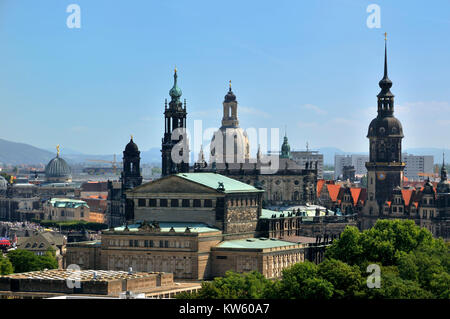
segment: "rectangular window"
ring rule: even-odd
[[[179,202],[178,199],[171,199],[171,207],[177,207],[179,206]]]
[[[162,248],[163,246],[163,240],[160,240],[159,243],[159,247]]]
[[[194,199],[193,202],[193,207],[201,207],[201,200],[199,199]]]
[[[134,245],[135,247],[139,247],[139,243],[138,240],[134,240]]]
[[[133,247],[133,240],[129,240],[129,246],[132,247]]]
[[[144,199],[138,199],[138,206],[141,207],[145,207],[146,205],[146,200]]]
[[[150,240],[149,245],[150,243],[150,247],[154,247],[154,243],[153,240]]]
[[[167,199],[160,199],[160,207],[167,207],[168,205]]]
[[[204,207],[212,207],[212,200],[208,199],[207,198],[204,202]]]
[[[150,199],[149,202],[149,206],[151,207],[155,207],[157,206],[157,202],[156,199]]]
[[[182,202],[182,207],[190,207],[190,200],[188,199],[183,199]]]
[[[216,259],[227,259],[227,256],[216,256]]]
[[[165,240],[167,241],[164,241],[164,247],[167,248],[169,247],[169,241]]]
[[[148,240],[145,240],[144,243],[144,247],[149,247],[149,243]]]

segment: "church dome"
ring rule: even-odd
[[[47,180],[58,181],[66,181],[70,179],[71,177],[71,171],[70,167],[64,159],[59,157],[59,155],[58,155],[50,161],[47,165],[45,169],[45,175],[47,179]]]
[[[393,116],[388,116],[386,117],[378,117],[372,120],[369,126],[368,133],[367,137],[396,137],[400,138],[404,137],[403,132],[402,126],[399,120]]]
[[[125,153],[130,154],[134,154],[139,153],[138,146],[134,143],[133,138],[131,138],[129,143],[126,145],[125,149]]]
[[[246,133],[242,128],[238,127],[222,127],[217,131],[216,131],[212,138],[210,148],[212,157],[213,156],[217,162],[220,157],[223,162],[232,163],[241,162],[242,160],[249,159],[250,155],[249,154],[250,149],[248,137]],[[228,150],[226,145],[233,145],[235,150]]]

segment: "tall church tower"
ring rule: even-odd
[[[133,137],[131,137],[130,142],[127,144],[123,153],[123,161],[122,184],[124,190],[130,189],[135,187],[141,185],[143,179],[141,175],[140,168],[140,152],[137,145],[133,142]]]
[[[384,75],[379,84],[381,91],[377,96],[378,100],[378,116],[370,123],[367,136],[370,145],[369,154],[370,152],[369,161],[365,163],[368,171],[368,198],[365,209],[366,215],[378,215],[382,206],[391,194],[394,188],[402,185],[403,173],[406,164],[402,160],[402,138],[404,137],[400,121],[394,117],[394,96],[391,92],[392,82],[388,77],[387,64],[387,46],[385,37],[385,50]]]
[[[180,99],[182,93],[181,89],[177,86],[177,70],[175,67],[174,76],[174,84],[169,93],[171,100],[168,107],[167,104],[167,99],[165,103],[165,131],[164,136],[162,139],[162,176],[184,172],[189,172],[189,155],[188,142],[186,136],[187,135],[173,134],[174,130],[181,129],[186,129],[186,99],[184,102],[184,106]],[[185,145],[185,148],[179,150],[177,156],[183,160],[177,163],[172,156],[172,149],[178,144],[177,146]]]

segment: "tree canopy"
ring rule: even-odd
[[[19,249],[8,252],[7,257],[11,263],[13,267],[15,273],[19,273],[33,271],[37,271],[47,269],[54,269],[58,268],[58,263],[53,253],[48,251],[43,255],[39,256],[30,251]]]
[[[281,279],[267,280],[262,274],[255,272],[240,274],[229,271],[225,276],[216,278],[212,281],[203,283],[201,289],[195,293],[178,295],[179,298],[219,299],[224,298],[272,298],[295,299],[345,299],[364,298],[375,299],[384,298],[395,299],[450,298],[450,263],[449,244],[445,244],[443,240],[434,238],[428,230],[420,227],[410,220],[379,220],[373,228],[361,232],[355,227],[347,227],[338,239],[327,249],[324,261],[318,265],[308,261],[295,264],[283,270]],[[380,270],[380,288],[368,288],[368,271],[367,265],[376,264]]]

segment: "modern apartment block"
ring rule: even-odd
[[[344,166],[353,166],[355,169],[355,175],[363,175],[367,173],[367,170],[364,164],[369,161],[369,155],[359,155],[353,154],[351,155],[335,155],[335,165],[334,178],[337,179],[341,178],[343,174],[343,170]]]
[[[404,176],[409,180],[420,181],[426,180],[428,176],[421,176],[417,174],[422,173],[429,174],[433,173],[434,161],[434,156],[428,155],[415,155],[404,153],[402,155],[402,159],[406,164],[404,172]]]
[[[318,151],[311,151],[307,150],[309,151],[291,151],[292,160],[302,167],[304,167],[307,162],[318,162],[317,173],[317,178],[319,179],[323,179],[323,165],[324,163],[323,154],[319,154]]]
[[[434,161],[434,157],[430,155],[416,155],[404,153],[402,155],[402,161],[406,164],[404,172],[404,176],[410,180],[419,181],[426,180],[427,176],[421,176],[417,174],[422,173],[429,174],[433,173]],[[364,175],[368,172],[364,164],[369,161],[369,155],[357,155],[353,154],[351,155],[335,155],[335,165],[334,178],[337,179],[342,178],[344,166],[354,166],[356,175]]]

